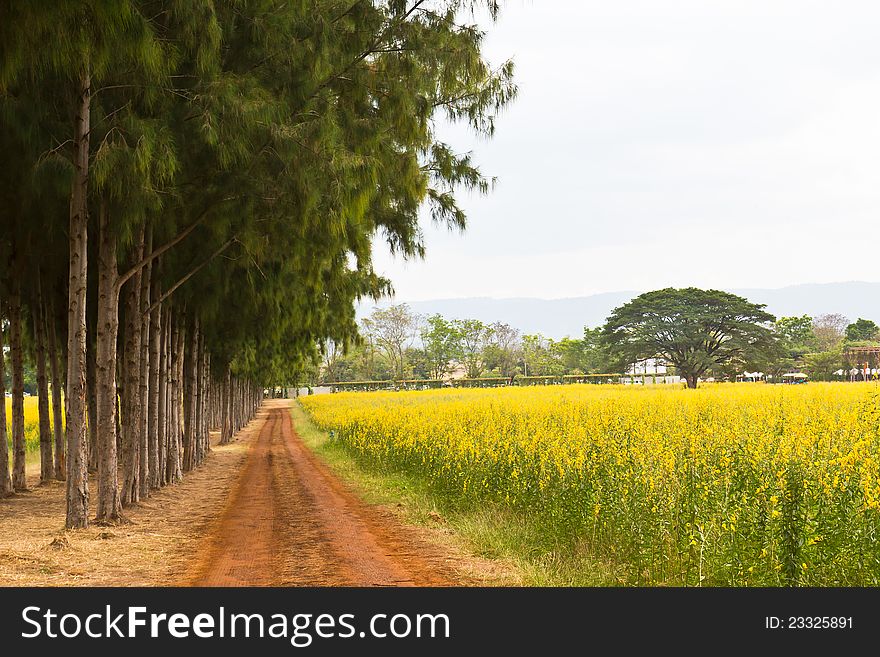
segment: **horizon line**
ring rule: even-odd
[[[392,297],[385,297],[378,301],[372,301],[373,305],[391,301],[397,304],[408,303],[422,303],[431,302],[476,300],[483,301],[560,301],[577,300],[606,295],[625,294],[640,294],[651,290],[643,290],[622,289],[590,293],[579,296],[549,297],[519,296],[505,296],[501,297],[481,295],[475,296],[445,297],[436,297],[421,299],[396,299]],[[778,291],[802,287],[812,287],[859,284],[870,285],[880,285],[880,281],[850,280],[846,281],[816,282],[798,283],[776,287],[707,287],[701,289],[728,291],[736,290],[743,291]],[[371,302],[364,300],[357,305],[363,305]],[[654,289],[664,289],[662,286]],[[684,287],[698,287],[692,285]]]

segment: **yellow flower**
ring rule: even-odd
[[[768,569],[780,570],[791,541],[810,548],[810,561],[835,564],[834,581],[872,582],[880,573],[854,556],[877,550],[864,526],[873,526],[880,508],[880,398],[876,384],[813,383],[808,386],[714,385],[691,391],[671,387],[583,385],[428,390],[413,392],[343,393],[303,397],[300,402],[317,426],[334,432],[334,440],[370,466],[413,474],[452,499],[508,506],[522,514],[537,515],[549,531],[576,532],[593,555],[621,567],[649,563],[658,570],[648,576],[667,582],[693,584],[671,573],[699,573],[715,582],[736,583],[730,563],[742,564],[736,572]],[[835,541],[824,541],[817,532],[815,520]],[[810,522],[776,522],[784,515]]]

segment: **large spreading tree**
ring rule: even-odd
[[[652,358],[660,358],[672,364],[686,381],[689,388],[696,388],[699,378],[712,368],[734,361],[746,362],[775,347],[774,335],[769,325],[776,318],[764,310],[765,306],[723,291],[692,288],[677,289],[668,288],[642,294],[614,310],[608,318],[603,329],[603,340],[621,365],[630,364]]]

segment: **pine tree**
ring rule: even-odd
[[[88,521],[87,466],[97,468],[96,519],[117,522],[123,508],[202,463],[210,447],[208,431],[221,426],[225,442],[254,412],[264,384],[292,382],[318,359],[319,345],[330,340],[344,348],[359,341],[354,301],[387,293],[392,289],[372,268],[373,237],[381,233],[392,249],[410,258],[424,255],[418,210],[427,203],[434,220],[459,230],[466,222],[454,196],[459,188],[487,191],[491,185],[471,160],[435,138],[433,118],[440,113],[488,136],[494,129],[494,115],[516,94],[509,62],[493,70],[480,54],[482,32],[457,20],[478,3],[463,0],[355,3],[327,0],[310,3],[116,2],[88,0],[76,4],[4,3],[0,37],[0,143],[4,155],[23,165],[0,173],[0,193],[11,218],[11,230],[0,238],[0,247],[22,255],[0,268],[0,286],[8,300],[13,371],[21,371],[22,313],[32,319],[42,394],[51,375],[55,431],[54,470],[67,479],[67,527],[84,527]],[[40,217],[39,246],[46,262],[67,261],[67,269],[43,266],[40,290],[22,289],[23,273],[37,266],[25,245],[25,217]],[[66,385],[66,445],[61,445],[61,387]],[[43,433],[45,478],[52,445]],[[13,437],[21,435],[17,411],[12,417]],[[23,478],[23,452],[13,469]],[[49,417],[43,393],[40,418]]]

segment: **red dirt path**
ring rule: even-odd
[[[268,401],[262,410],[257,438],[252,442],[241,474],[230,493],[226,507],[196,559],[189,583],[202,586],[315,586],[340,585],[363,586],[443,586],[463,583],[450,567],[449,556],[403,529],[393,517],[360,501],[305,447],[293,427],[287,400]]]

